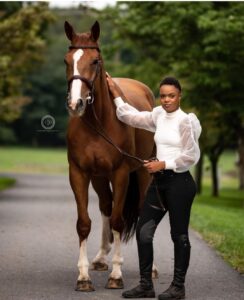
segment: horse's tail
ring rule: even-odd
[[[128,242],[133,236],[136,230],[136,226],[138,221],[139,211],[139,206],[140,196],[138,180],[136,171],[130,173],[129,179],[129,183],[126,196],[123,212],[124,224],[124,229],[122,235],[122,240],[126,242]]]

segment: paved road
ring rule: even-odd
[[[17,182],[16,187],[0,193],[0,300],[81,300],[86,299],[99,300],[121,299],[121,290],[106,290],[104,286],[110,271],[100,272],[91,271],[91,275],[96,291],[91,293],[74,292],[74,288],[77,276],[78,240],[75,229],[76,219],[76,206],[68,182],[68,178],[64,176],[28,175],[15,175]],[[192,257],[187,279],[186,288],[188,300],[239,300],[244,299],[244,278],[232,269],[195,233],[191,231]],[[158,294],[167,287],[171,280],[173,263],[172,250],[172,245],[169,234],[168,220],[166,219],[160,224],[155,237],[155,258],[159,268],[160,276],[155,282],[155,289]],[[124,257],[123,275],[126,289],[138,283],[138,272],[135,240],[123,247]],[[90,262],[96,253],[100,239],[100,221],[97,198],[93,190],[90,190],[90,198],[89,209],[92,220],[92,232],[89,239],[88,247]]]

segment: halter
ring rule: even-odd
[[[98,61],[96,65],[95,75],[94,76],[92,80],[91,80],[79,75],[74,75],[68,80],[67,99],[69,99],[70,95],[70,88],[72,81],[78,79],[85,83],[90,90],[90,95],[88,100],[88,104],[92,104],[94,101],[94,97],[95,89],[94,84],[98,74],[100,70],[100,61]],[[74,49],[96,49],[99,53],[100,51],[99,47],[95,46],[92,46],[81,45],[77,46],[69,46],[70,51],[71,50]]]

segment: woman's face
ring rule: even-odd
[[[169,85],[165,84],[160,87],[160,101],[162,106],[166,112],[170,113],[175,111],[179,108],[180,104],[181,93],[180,93],[179,89],[174,86],[175,85]]]

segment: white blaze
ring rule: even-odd
[[[81,98],[81,93],[82,81],[79,79],[74,79],[72,83],[71,90],[71,106],[73,110],[75,109],[77,102],[77,100]],[[79,49],[73,55],[74,67],[74,71],[73,75],[80,75],[79,71],[78,70],[78,62],[81,57],[83,54],[84,53],[83,50]]]

